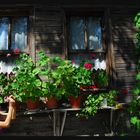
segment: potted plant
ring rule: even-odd
[[[63,86],[62,88],[61,72],[59,71],[59,67],[65,63],[65,60],[63,60],[59,57],[51,57],[47,56],[44,52],[40,51],[37,55],[38,56],[38,60],[36,64],[36,66],[40,69],[39,76],[43,78],[42,81],[41,87],[42,91],[42,97],[45,97],[45,103],[47,104],[48,108],[54,108],[58,107],[58,101],[61,100],[62,97],[64,93]]]
[[[25,53],[21,53],[19,58],[16,62],[16,66],[17,65],[13,70],[14,74],[15,75],[9,78],[9,83],[10,83],[7,88],[9,89],[11,95],[11,93],[12,93],[18,101],[22,102],[26,102],[27,104],[28,109],[34,109],[38,107],[39,103],[39,99],[42,94],[41,85],[41,80],[38,75],[39,71],[39,70],[35,65],[35,64],[32,60],[30,56]],[[33,104],[30,107],[30,105],[32,102]]]
[[[76,114],[77,117],[83,117],[88,118],[90,116],[94,116],[102,106],[101,106],[103,101],[104,101],[105,98],[107,102],[108,107],[109,106],[115,106],[116,104],[116,95],[119,93],[115,90],[111,90],[108,92],[104,93],[100,93],[93,95],[94,94],[89,94],[86,99],[84,103],[84,105],[81,111],[81,112]]]
[[[66,64],[62,65],[58,68],[58,71],[61,72],[61,79],[63,83],[63,87],[65,94],[66,97],[70,99],[69,100],[71,104],[72,107],[76,108],[80,106],[81,104],[82,95],[80,93],[80,87],[86,85],[91,85],[91,79],[92,69],[91,71],[92,66],[91,63],[82,63],[78,66],[73,65],[72,63],[73,62],[69,60]]]

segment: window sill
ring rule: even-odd
[[[27,53],[19,50],[0,50],[0,56],[4,56],[8,57],[14,55],[18,55],[22,53]]]

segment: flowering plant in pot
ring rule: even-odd
[[[61,78],[63,83],[63,87],[65,94],[65,96],[69,98],[71,104],[72,102],[73,104],[73,99],[76,99],[81,105],[81,99],[82,95],[80,95],[80,87],[84,85],[91,85],[91,76],[92,72],[91,67],[92,69],[92,64],[89,63],[89,64],[82,63],[78,66],[73,65],[72,61],[69,60],[64,66],[59,67],[59,71],[61,72]],[[77,104],[78,103],[74,101],[75,105],[72,105],[72,107],[78,107]]]
[[[23,54],[20,54],[19,58],[16,62],[17,67],[16,65],[13,70],[14,74],[15,75],[8,79],[11,81],[9,81],[10,83],[8,87],[9,88],[11,93],[14,95],[17,100],[18,101],[22,102],[26,102],[28,106],[29,101],[35,103],[36,99],[37,100],[37,104],[39,99],[42,94],[41,85],[41,80],[38,75],[39,71],[39,70],[35,65],[35,64],[30,56],[25,53],[21,53]],[[34,106],[33,106],[29,109],[34,109]],[[38,105],[35,105],[35,107],[38,107]]]

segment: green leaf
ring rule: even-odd
[[[138,118],[136,117],[131,117],[130,122],[135,125],[138,121]]]
[[[139,72],[136,76],[136,80],[140,80],[140,74]]]
[[[36,75],[40,72],[40,68],[36,68],[32,71],[34,75]]]

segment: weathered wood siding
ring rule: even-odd
[[[133,21],[134,17],[139,10],[139,8],[131,7],[127,6],[129,7],[122,8],[121,6],[117,8],[110,8],[111,22],[112,37],[113,49],[113,53],[115,68],[114,66],[113,71],[115,82],[115,86],[118,88],[127,88],[129,89],[134,85],[135,81],[135,73],[136,75],[135,68],[136,68],[135,61],[134,49],[136,40],[135,35],[136,29],[135,29]],[[57,55],[62,57],[65,58],[65,53],[66,47],[65,42],[66,38],[64,28],[65,11],[66,9],[62,7],[64,6],[54,7],[56,6],[49,7],[37,6],[39,7],[35,7],[34,16],[35,17],[34,22],[34,26],[35,48],[37,53],[39,50],[43,50],[49,55]],[[72,10],[70,6],[68,11]],[[84,10],[88,10],[90,9],[86,9]],[[108,35],[107,32],[106,35]]]
[[[136,60],[135,55],[134,49],[135,49],[136,38],[135,36],[136,30],[134,24],[134,18],[137,13],[138,13],[139,9],[135,8],[112,8],[110,11],[111,15],[112,25],[112,33],[113,43],[113,47],[114,53],[113,51],[115,66],[114,71],[115,81],[116,79],[115,83],[117,88],[126,88],[131,89],[131,88],[135,83],[136,68],[135,61]]]
[[[134,33],[135,35],[135,29],[133,23],[133,19],[137,12],[140,11],[139,0],[131,0],[133,1],[123,0],[114,1],[104,0],[105,1],[95,0],[50,0],[32,1],[28,0],[29,1],[21,1],[19,2],[21,5],[28,6],[28,4],[33,7],[33,15],[32,31],[34,39],[33,43],[35,50],[31,50],[37,52],[40,50],[44,50],[48,55],[55,55],[65,57],[65,48],[66,50],[65,40],[66,38],[64,28],[65,10],[70,11],[76,9],[75,11],[86,11],[86,10],[90,12],[91,9],[100,10],[98,9],[106,10],[106,8],[109,8],[111,23],[110,27],[111,27],[110,32],[112,36],[112,40],[108,40],[111,42],[112,41],[113,52],[112,56],[114,64],[113,71],[115,82],[115,86],[120,89],[123,88],[130,88],[134,85],[135,81],[135,58],[134,54],[135,38]],[[42,115],[38,115],[29,117],[30,116],[19,116],[14,120],[9,129],[5,130],[4,135],[32,135],[51,136],[53,135],[52,118],[46,114]],[[65,128],[64,135],[93,135],[97,133],[109,133],[105,126],[101,125],[102,121],[101,118],[109,118],[107,113],[105,117],[102,116],[94,118],[90,118],[89,120],[84,120],[82,121],[78,119],[72,114],[68,114],[68,119],[67,117]],[[17,1],[17,5],[11,4],[14,0],[10,2],[5,0],[0,3],[5,3],[5,9],[8,2],[9,6],[18,8],[18,3]],[[47,6],[47,2],[53,3],[52,6]],[[105,37],[109,37],[107,32]]]
[[[110,110],[103,110],[105,111],[101,111],[94,117],[89,117],[89,119],[80,119],[75,116],[76,114],[76,112],[68,112],[64,128],[63,135],[64,136],[80,136],[84,135],[89,136],[93,136],[97,134],[103,136],[106,134],[111,134],[110,127]],[[5,129],[3,133],[0,135],[13,136],[53,136],[53,118],[52,113],[45,113],[43,114],[29,115],[25,115],[19,116],[12,122],[9,128]],[[116,128],[117,127],[113,127],[116,129],[111,129],[117,131]]]
[[[56,7],[45,7],[41,6],[43,7],[37,7],[36,6],[34,15],[35,17],[34,24],[34,28],[35,44],[36,52],[40,50],[44,50],[46,54],[50,55],[55,55],[59,56],[64,57],[64,49],[63,28],[64,21],[63,20],[64,18],[62,10]]]

